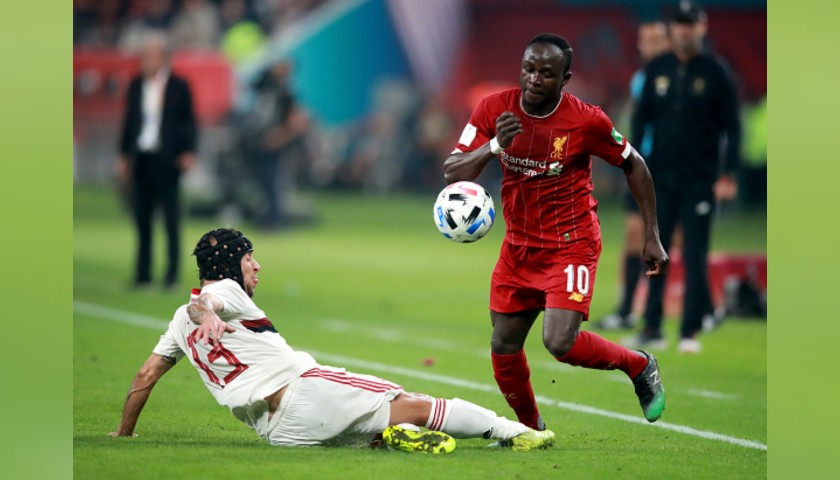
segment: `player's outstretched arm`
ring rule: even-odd
[[[217,314],[223,310],[223,303],[216,297],[208,293],[203,293],[193,302],[187,306],[187,313],[191,321],[199,326],[196,341],[199,342],[203,341],[206,344],[212,341],[214,345],[217,344],[225,332],[233,332],[235,329],[222,320]]]
[[[647,276],[655,276],[664,275],[667,271],[669,258],[660,241],[656,208],[656,200],[651,176],[644,159],[632,148],[629,156],[621,165],[624,171],[627,183],[635,200],[639,206],[645,223],[645,240],[642,255],[644,260],[648,266]]]
[[[175,364],[172,359],[156,354],[152,354],[137,373],[132,383],[125,401],[120,424],[116,432],[110,432],[109,436],[133,436],[137,421],[156,382]]]
[[[496,119],[496,136],[492,139],[475,150],[468,152],[454,152],[444,161],[444,176],[447,184],[459,181],[472,181],[479,175],[488,162],[506,148],[510,146],[515,136],[522,132],[521,119],[511,112],[504,112]]]

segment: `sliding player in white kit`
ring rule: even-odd
[[[237,230],[217,229],[204,234],[193,253],[197,258],[202,289],[193,289],[190,303],[179,308],[151,355],[135,377],[127,396],[119,428],[111,436],[132,436],[139,416],[155,384],[173,365],[186,356],[216,400],[273,445],[294,446],[301,445],[368,446],[380,433],[385,444],[398,450],[448,454],[456,447],[453,437],[496,439],[518,451],[553,446],[554,432],[539,432],[464,400],[433,398],[427,395],[405,392],[401,386],[374,376],[356,374],[337,368],[319,365],[310,354],[292,349],[251,299],[258,282],[259,265],[254,258],[252,243]],[[426,426],[430,431],[422,431],[416,426]]]

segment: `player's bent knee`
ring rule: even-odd
[[[544,338],[544,347],[556,358],[561,358],[571,351],[575,341],[575,336],[561,335],[563,336],[554,336],[550,338]]]
[[[507,341],[495,337],[491,339],[491,350],[494,354],[501,355],[507,355],[514,354],[522,350],[523,346],[522,342],[515,342]]]
[[[424,426],[427,422],[431,413],[431,408],[433,399],[427,395],[404,392],[391,401],[391,411],[389,421],[390,426],[403,423],[408,423],[420,426]]]

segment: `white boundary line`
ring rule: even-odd
[[[767,445],[754,441],[730,436],[714,432],[695,429],[691,427],[663,422],[649,423],[641,417],[633,416],[573,403],[560,401],[542,396],[536,396],[537,403],[576,412],[611,418],[645,426],[665,429],[693,436],[727,443],[746,448],[767,451]],[[497,386],[479,383],[467,380],[359,359],[308,350],[314,357],[343,366],[349,366],[381,372],[403,375],[409,377],[477,391],[490,392],[497,392]],[[74,299],[74,311],[102,319],[160,331],[162,333],[166,330],[168,322],[151,317]]]
[[[453,341],[430,339],[418,339],[404,334],[401,330],[392,328],[378,328],[366,323],[352,322],[333,318],[319,321],[315,324],[321,329],[340,334],[352,330],[358,334],[381,341],[393,343],[400,343],[409,342],[413,345],[433,350],[454,351],[469,354],[490,360],[490,349],[465,349]],[[719,401],[732,401],[737,399],[737,395],[698,388],[684,388],[677,391],[683,394]],[[545,369],[555,373],[574,374],[582,371],[570,365],[560,363],[555,360],[541,362],[530,362],[531,369]],[[630,379],[620,372],[612,376],[608,375],[600,377],[605,380],[628,384]],[[676,390],[672,388],[672,392]]]

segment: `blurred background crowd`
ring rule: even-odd
[[[535,33],[550,31],[568,37],[575,51],[574,76],[566,90],[606,110],[621,131],[629,131],[629,81],[640,63],[636,45],[637,25],[663,16],[673,0],[423,0],[74,0],[74,181],[112,183],[117,145],[128,85],[141,66],[137,53],[149,32],[166,32],[173,51],[171,68],[191,86],[198,129],[197,164],[183,180],[188,214],[216,215],[229,220],[264,220],[267,228],[311,217],[302,192],[316,188],[385,192],[413,190],[436,192],[443,186],[442,165],[477,101],[495,90],[517,86],[522,48]],[[729,65],[738,84],[745,138],[738,205],[764,207],[766,188],[766,2],[754,0],[708,0],[703,3],[709,18],[708,47]],[[621,195],[623,179],[619,170],[595,161],[594,181],[599,198]],[[493,167],[478,180],[494,188],[502,172]],[[265,162],[266,150],[271,151],[271,162]]]

